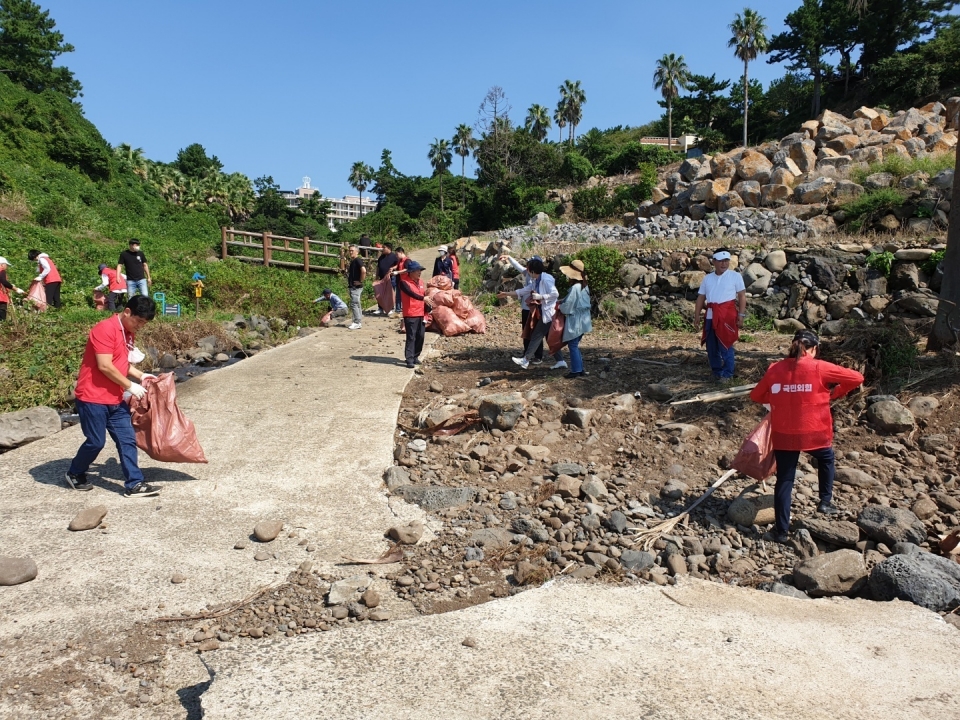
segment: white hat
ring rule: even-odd
[[[0,265],[10,265],[11,263],[4,257],[0,257]]]
[[[448,253],[448,246],[446,245],[443,245],[439,246],[438,251],[441,253]]]
[[[714,253],[712,257],[713,260],[718,261],[731,260],[731,254],[727,251],[719,251]]]

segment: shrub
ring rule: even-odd
[[[892,252],[884,252],[882,253],[872,253],[868,256],[866,261],[868,266],[874,269],[886,277],[889,277],[895,257]]]
[[[933,275],[945,256],[945,250],[938,250],[926,260],[921,267],[924,272],[928,275]]]
[[[583,262],[588,279],[591,295],[595,302],[603,295],[620,286],[619,272],[625,261],[623,254],[619,250],[606,246],[599,245],[581,250],[571,257],[567,258],[565,263],[578,258]],[[560,275],[561,279],[566,280],[565,276]]]
[[[607,194],[607,188],[603,185],[598,185],[592,188],[584,188],[574,192],[572,200],[574,209],[579,218],[586,220],[598,220],[611,215],[611,204]]]
[[[774,329],[773,318],[769,317],[764,314],[755,311],[749,314],[744,320],[743,326],[745,330],[754,331],[770,331]]]
[[[858,198],[844,205],[843,209],[853,230],[859,230],[875,221],[895,208],[903,204],[904,196],[900,191],[892,188],[886,188],[866,193]]]
[[[683,332],[688,332],[692,330],[692,326],[687,321],[680,312],[674,311],[662,316],[659,324],[661,329],[665,330]]]
[[[563,176],[568,179],[571,183],[578,184],[582,183],[595,174],[595,170],[591,162],[577,151],[570,151],[565,155],[561,169]]]
[[[74,227],[78,218],[72,203],[67,199],[59,195],[55,195],[50,197],[37,208],[33,214],[34,220],[40,225],[47,228],[67,228]]]

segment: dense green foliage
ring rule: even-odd
[[[868,266],[875,270],[884,276],[889,277],[894,260],[894,256],[892,252],[886,251],[881,253],[872,253],[868,256],[866,261]]]
[[[32,0],[0,0],[0,69],[15,83],[33,92],[56,91],[71,99],[81,94],[81,85],[66,67],[55,67],[53,63],[61,54],[73,52],[73,46],[65,42],[62,34],[55,29],[55,21]]]
[[[854,231],[858,231],[870,225],[897,207],[903,204],[904,196],[900,191],[894,188],[884,188],[878,190],[867,192],[856,199],[844,205],[843,209],[847,217],[847,227]]]

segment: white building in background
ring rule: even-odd
[[[358,196],[347,195],[340,199],[326,197],[322,199],[330,203],[330,211],[328,215],[328,225],[331,230],[335,230],[335,222],[348,222],[374,211],[377,203],[369,196],[362,199]],[[299,206],[301,199],[311,196],[318,191],[310,186],[311,178],[306,176],[302,178],[303,185],[294,191],[280,191],[281,196],[286,200],[288,207],[295,208]]]
[[[675,151],[681,152],[690,156],[696,148],[699,137],[694,135],[684,134],[670,139],[666,137],[645,137],[641,138],[640,143],[646,145],[658,145],[665,148],[668,147]],[[702,154],[698,152],[697,155]]]

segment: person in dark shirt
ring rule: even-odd
[[[391,243],[383,243],[380,249],[380,255],[377,261],[377,280],[379,281],[391,274],[398,264],[399,260],[397,254],[393,252]],[[395,278],[391,278],[391,284],[396,294]],[[379,307],[374,310],[375,316],[383,313]]]
[[[148,265],[145,256],[140,249],[140,243],[139,239],[131,238],[129,242],[129,248],[120,254],[116,270],[117,274],[125,274],[127,278],[127,284],[128,298],[132,298],[137,292],[144,296],[149,296],[149,286],[152,282]]]
[[[360,250],[361,256],[365,258],[369,257],[370,253],[370,249],[372,246],[372,242],[367,233],[363,233],[359,239],[358,243]]]
[[[448,253],[448,245],[441,245],[438,250],[439,254],[435,261],[432,276],[444,275],[450,279],[452,284],[453,278],[453,266]]]
[[[394,314],[400,314],[402,311],[400,294],[398,288],[398,274],[404,269],[408,260],[404,248],[398,246],[395,251],[398,259],[397,265],[392,272],[392,283],[395,295],[395,305]]]
[[[359,246],[351,245],[349,249],[351,260],[348,270],[348,285],[353,322],[347,328],[351,330],[361,329],[362,311],[361,300],[366,274],[366,268],[359,256]]]

